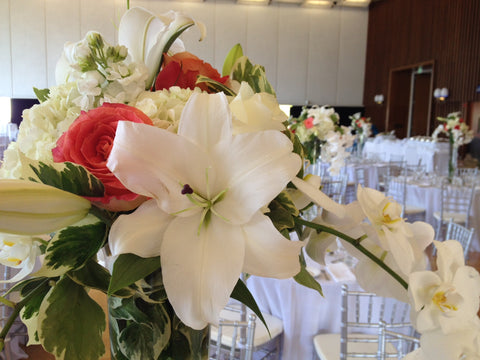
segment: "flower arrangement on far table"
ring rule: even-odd
[[[196,21],[173,11],[159,18],[143,8],[132,8],[123,15],[119,28],[119,45],[108,45],[100,34],[91,32],[80,42],[67,44],[57,68],[57,86],[36,91],[41,103],[24,112],[17,141],[9,145],[0,172],[0,263],[19,270],[10,293],[18,293],[18,303],[0,296],[1,303],[12,308],[12,314],[0,334],[2,346],[13,322],[19,314],[29,330],[29,344],[39,343],[59,360],[97,360],[105,351],[101,335],[106,327],[105,312],[88,294],[92,288],[108,294],[112,359],[208,359],[209,325],[218,323],[220,312],[232,297],[244,303],[263,319],[253,296],[241,278],[242,273],[275,278],[294,278],[297,282],[322,294],[321,284],[307,271],[303,249],[316,261],[323,264],[325,254],[337,238],[358,262],[353,270],[362,289],[411,303],[413,325],[421,334],[421,347],[406,359],[437,360],[478,359],[480,355],[479,272],[465,264],[462,247],[458,241],[434,242],[434,229],[424,222],[407,223],[401,216],[401,205],[374,189],[358,187],[356,202],[341,206],[319,190],[321,180],[315,175],[304,176],[304,150],[298,135],[304,130],[290,132],[263,67],[252,63],[237,44],[226,57],[222,74],[191,54],[185,54],[180,35]],[[322,141],[328,141],[328,133],[335,130],[331,109],[315,107],[307,118],[325,123]],[[430,271],[424,250],[433,243],[438,248],[437,270]],[[319,216],[308,222],[304,217],[312,203],[322,209]]]
[[[315,164],[320,158],[323,163],[330,163],[328,170],[332,175],[336,175],[345,164],[345,158],[351,155],[345,150],[353,145],[353,138],[348,127],[339,125],[339,116],[333,107],[325,106],[319,107],[315,105],[310,108],[303,107],[301,114],[298,118],[292,117],[288,119],[289,124],[288,127],[297,136],[304,147],[305,151],[305,156],[310,162],[310,164]]]
[[[436,141],[442,133],[447,136],[449,143],[449,158],[448,175],[451,180],[455,176],[458,158],[458,148],[469,143],[473,140],[473,130],[471,130],[462,117],[460,112],[455,112],[447,115],[447,118],[440,117],[436,118],[441,122],[431,135]]]
[[[366,140],[372,133],[371,126],[372,128],[371,119],[368,117],[362,117],[360,113],[356,113],[348,117],[352,121],[350,126],[355,135],[356,143],[356,149],[358,156],[362,155],[364,145]]]

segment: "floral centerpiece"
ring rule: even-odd
[[[359,260],[354,270],[362,288],[412,303],[412,323],[421,334],[421,349],[408,356],[418,359],[475,359],[480,355],[480,321],[476,314],[479,308],[480,276],[475,269],[465,266],[460,242],[435,243],[438,250],[437,271],[429,271],[424,250],[434,241],[433,227],[423,222],[408,223],[400,217],[401,206],[374,189],[358,187],[357,201],[347,205],[338,205],[319,190],[319,177],[303,179],[304,153],[298,137],[286,128],[274,93],[261,66],[252,64],[238,45],[226,57],[223,75],[191,54],[185,54],[179,35],[196,22],[176,12],[157,17],[143,8],[132,8],[125,13],[119,27],[119,45],[108,45],[100,34],[91,32],[81,42],[67,44],[57,68],[58,86],[36,91],[42,103],[24,111],[17,142],[10,144],[1,168],[0,191],[1,264],[20,270],[10,281],[15,283],[10,292],[18,293],[18,303],[1,296],[0,300],[12,309],[12,315],[0,335],[3,344],[13,321],[19,314],[29,329],[29,343],[39,343],[58,359],[79,360],[100,358],[104,350],[101,334],[106,327],[104,310],[88,295],[91,288],[108,294],[112,359],[207,359],[209,324],[217,324],[219,314],[231,297],[244,302],[262,319],[259,309],[240,275],[244,273],[277,278],[290,278],[321,293],[321,285],[307,272],[302,248],[319,263],[332,242],[339,237],[348,251]],[[313,221],[304,220],[303,213],[313,202],[323,210]],[[302,240],[289,240],[293,232]]]
[[[455,112],[447,115],[447,118],[440,117],[436,118],[442,123],[436,128],[432,134],[432,136],[435,140],[439,138],[441,134],[446,135],[449,143],[449,158],[448,175],[451,180],[454,177],[456,172],[458,156],[458,148],[469,143],[473,140],[473,132],[465,122],[465,121],[461,116],[461,112]]]
[[[372,134],[371,127],[371,119],[368,117],[362,117],[360,113],[356,113],[348,117],[351,119],[351,123],[350,127],[356,136],[356,149],[358,156],[362,155],[364,145],[367,138]]]
[[[339,116],[332,107],[326,106],[319,107],[315,105],[310,108],[303,107],[301,114],[298,118],[292,117],[288,119],[289,124],[288,127],[299,139],[305,149],[305,156],[310,162],[310,164],[315,164],[320,158],[322,162],[330,163],[328,170],[332,175],[337,175],[345,163],[345,159],[350,154],[345,150],[353,145],[353,139],[348,128],[339,124]]]

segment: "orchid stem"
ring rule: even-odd
[[[296,218],[295,220],[297,224],[303,225],[309,227],[318,231],[323,231],[329,233],[338,237],[344,240],[352,245],[374,262],[383,269],[396,280],[406,289],[408,289],[408,283],[403,279],[394,271],[380,259],[359,243],[367,236],[363,236],[357,239],[351,237],[341,232],[326,226],[307,221],[301,218]]]

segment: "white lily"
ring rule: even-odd
[[[143,257],[160,256],[164,283],[168,297],[176,313],[185,324],[196,329],[204,328],[209,322],[216,323],[220,312],[226,304],[242,271],[255,275],[282,278],[291,277],[300,271],[298,256],[303,243],[285,239],[260,209],[276,197],[295,176],[301,165],[300,157],[292,152],[292,143],[283,133],[273,130],[232,136],[231,130],[231,114],[224,93],[212,94],[192,94],[183,111],[177,134],[150,126],[125,122],[119,122],[113,147],[107,165],[126,187],[135,192],[153,198],[143,204],[132,214],[119,217],[112,227],[109,239],[113,255],[124,253],[133,253]]]
[[[280,108],[275,96],[267,93],[255,93],[247,82],[242,82],[237,95],[230,103],[230,108],[234,116],[233,121],[233,130],[234,134],[267,130],[286,130],[283,124],[288,118]]]
[[[57,230],[77,222],[84,218],[88,213],[91,207],[91,202],[83,198],[72,193],[61,190],[51,186],[31,181],[1,179],[0,184],[0,232],[22,235],[33,235],[46,234]]]
[[[437,248],[437,271],[422,271],[409,274],[409,292],[414,306],[412,316],[416,329],[421,333],[441,329],[444,334],[449,334],[470,328],[479,308],[480,284],[480,275],[473,267],[465,266],[462,245],[454,239],[442,242],[434,241]]]
[[[22,269],[10,279],[0,281],[1,283],[8,282],[17,282],[31,273],[34,268],[37,257],[41,254],[38,241],[29,236],[20,236],[0,233],[0,264],[13,268]]]
[[[130,9],[123,15],[119,25],[118,39],[119,44],[126,46],[133,61],[143,63],[149,68],[149,76],[147,80],[147,89],[151,87],[154,80],[159,70],[161,60],[163,53],[167,51],[169,47],[172,53],[184,51],[183,42],[177,38],[183,31],[195,24],[199,27],[201,34],[200,42],[205,37],[206,33],[205,27],[201,22],[196,22],[191,18],[176,12],[171,11],[165,14],[158,16],[143,8],[139,7],[135,7]]]

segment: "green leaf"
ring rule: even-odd
[[[73,269],[77,269],[83,266],[90,258],[94,257],[101,248],[105,240],[106,232],[106,228],[105,224],[101,222],[80,226],[72,226],[65,228],[58,232],[50,242],[46,251],[45,264],[54,269],[62,267]]]
[[[236,93],[232,90],[223,84],[219,82],[202,75],[197,76],[196,84],[203,83],[205,83],[210,91],[213,92],[217,92],[215,93],[222,92],[226,94],[224,95],[231,96],[236,96]]]
[[[173,324],[172,339],[170,349],[172,359],[199,360],[208,358],[208,343],[210,339],[209,336],[209,331],[208,327],[200,330],[196,330],[189,327],[182,323],[178,317],[174,315]]]
[[[106,293],[107,291],[110,280],[110,273],[102,266],[92,259],[88,259],[84,266],[78,270],[69,272],[68,275],[71,279],[80,285],[90,288],[96,289],[102,291]]]
[[[280,197],[279,196],[270,202],[269,206],[269,210],[266,214],[271,220],[277,230],[281,232],[286,229],[292,229],[295,225],[294,217],[292,214],[293,209],[295,209],[294,212],[298,211],[294,206],[292,201],[287,199],[291,198],[288,195]],[[291,205],[288,203],[291,202]],[[290,206],[293,205],[293,208]]]
[[[23,299],[30,295],[30,300],[26,303],[23,309],[22,318],[28,319],[38,314],[40,306],[44,298],[50,290],[49,279],[43,278],[37,278],[35,279],[31,279],[28,281],[24,282],[22,289],[20,293]]]
[[[108,295],[112,294],[121,289],[130,285],[152,273],[156,270],[160,268],[160,257],[143,258],[133,254],[121,254],[115,262],[113,267],[112,276],[108,290]]]
[[[104,194],[104,187],[101,181],[91,174],[82,166],[68,162],[62,163],[47,164],[33,160],[31,160],[32,162],[30,166],[37,178],[30,177],[29,180],[34,181],[38,181],[75,194],[80,196],[97,197],[102,197]]]
[[[323,293],[321,285],[317,282],[313,276],[306,270],[306,265],[303,253],[301,253],[300,258],[301,270],[298,274],[294,276],[294,280],[298,283],[306,287],[310,288],[319,292],[322,297]]]
[[[235,44],[232,48],[227,55],[224,61],[224,63],[222,71],[222,76],[226,76],[231,74],[232,69],[235,63],[239,58],[243,56],[243,50],[240,44]]]
[[[47,351],[55,355],[58,360],[74,360],[97,359],[105,352],[102,336],[106,326],[105,315],[102,309],[95,301],[90,298],[84,288],[65,276],[51,290],[43,302],[40,309],[39,324],[39,336],[43,346]]]
[[[254,312],[258,318],[262,321],[270,335],[271,335],[266,322],[255,300],[255,299],[246,285],[240,278],[236,284],[231,294],[231,298],[235,299],[239,301],[244,304]]]
[[[265,92],[271,94],[275,96],[275,92],[273,88],[267,79],[264,67],[260,65],[253,65],[250,61],[246,56],[241,56],[243,57],[238,58],[236,62],[233,67],[232,74],[232,79],[239,82],[246,81],[256,93]]]
[[[49,99],[50,89],[46,88],[47,89],[39,89],[35,87],[33,87],[33,90],[37,98],[41,103]]]

